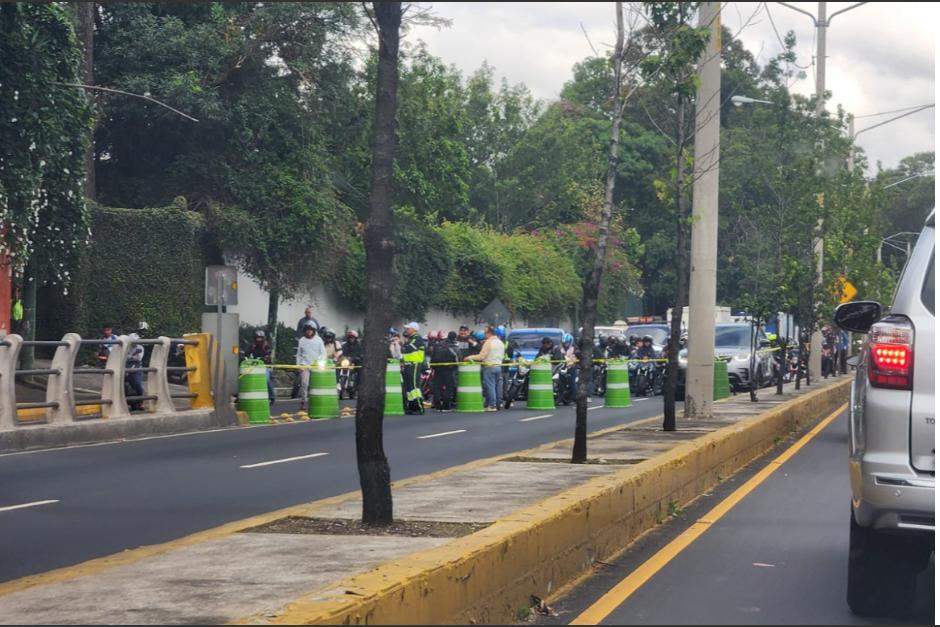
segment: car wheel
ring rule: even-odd
[[[850,542],[848,568],[847,602],[853,613],[862,616],[906,616],[913,610],[916,599],[916,575],[927,566],[931,551],[929,536],[920,537],[895,535],[859,526],[850,511]]]

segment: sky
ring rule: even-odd
[[[616,31],[613,2],[540,2],[536,3],[488,2],[438,2],[421,4],[435,15],[452,21],[449,27],[416,26],[406,35],[405,42],[425,41],[431,53],[456,66],[466,77],[486,62],[493,66],[497,80],[505,77],[510,84],[523,83],[545,103],[556,99],[564,83],[571,78],[572,65],[593,54],[592,47],[601,53],[612,48]],[[863,116],[935,102],[935,57],[940,11],[939,3],[870,2],[833,17],[826,37],[826,89],[833,93],[828,108],[841,104],[851,114]],[[806,78],[793,83],[790,90],[807,95],[815,93],[815,28],[810,17],[778,3],[729,2],[722,5],[722,21],[762,65],[783,49],[779,39],[792,29],[796,36],[797,63],[806,67]],[[870,174],[879,160],[885,168],[895,167],[902,158],[917,152],[934,151],[935,107],[864,132],[865,128],[900,114],[856,118],[856,142],[868,154]],[[829,16],[856,3],[828,2],[827,9]],[[816,15],[817,2],[788,3]]]

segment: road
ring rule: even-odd
[[[358,489],[353,417],[333,420],[287,423],[0,456],[0,582],[61,567],[144,545],[159,543],[240,519]],[[424,416],[389,417],[385,421],[384,442],[394,480],[424,474],[485,457],[508,453],[574,436],[574,407],[562,407],[552,411],[530,411],[520,407],[485,414],[427,412]],[[634,401],[633,407],[618,410],[602,408],[602,400],[595,400],[588,419],[590,431],[661,414],[661,397]],[[278,401],[274,413],[296,409],[298,401]]]
[[[610,562],[552,606],[559,616],[538,618],[539,624],[565,624],[575,621],[587,624],[676,624],[874,624],[903,622],[933,624],[934,609],[934,561],[918,580],[918,605],[913,618],[894,617],[872,620],[853,616],[846,604],[846,577],[849,530],[849,490],[846,415],[842,414],[699,536],[670,560],[663,549],[701,518],[791,445],[790,441],[724,483],[712,493],[638,541],[619,558]],[[646,579],[642,565],[657,571]]]

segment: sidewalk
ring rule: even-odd
[[[745,393],[717,403],[713,421],[679,421],[677,433],[661,432],[661,416],[592,434],[587,445],[591,464],[570,465],[570,441],[554,443],[512,455],[483,460],[394,484],[395,520],[490,524],[484,529],[459,537],[413,537],[406,535],[340,536],[292,532],[314,524],[302,518],[358,520],[362,505],[356,492],[230,524],[156,547],[147,547],[0,585],[0,623],[292,623],[504,623],[514,620],[517,609],[528,606],[531,594],[546,598],[600,561],[623,549],[633,539],[665,518],[671,508],[687,503],[771,447],[792,430],[820,420],[846,402],[849,377],[819,382],[799,394],[788,385],[780,398],[770,389],[761,390],[759,403],[750,403]],[[441,530],[474,531],[467,525],[441,525]],[[256,528],[280,520],[273,534]]]

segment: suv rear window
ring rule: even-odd
[[[932,255],[928,268],[925,281],[923,285],[921,297],[924,305],[930,312],[933,316],[935,313],[935,281],[934,258]]]

